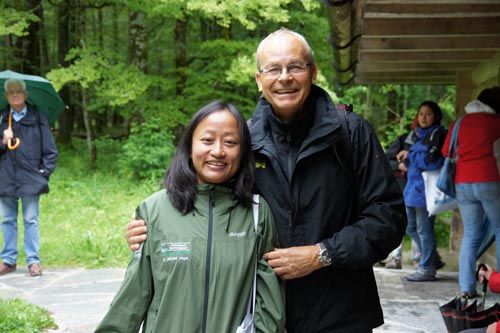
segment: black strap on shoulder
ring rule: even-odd
[[[351,177],[352,184],[357,189],[356,172],[354,165],[354,156],[352,148],[347,117],[347,113],[352,112],[352,105],[336,104],[335,109],[336,112],[341,125],[341,129],[343,133],[343,138],[333,145],[333,149],[337,159],[341,165]],[[358,203],[359,199],[357,190],[352,200],[353,212],[350,218],[351,222],[355,222],[357,218]]]
[[[339,150],[340,156],[337,156],[341,165],[349,171],[352,175],[354,180],[354,167],[352,146],[350,137],[348,124],[347,117],[347,113],[352,111],[352,105],[340,104],[336,104],[335,109],[336,113],[341,125],[341,129],[343,133],[343,137],[340,141],[339,144],[334,147],[334,150],[337,154],[337,150]],[[343,165],[345,161],[346,165]]]

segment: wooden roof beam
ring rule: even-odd
[[[478,50],[500,50],[500,35],[496,36],[468,36],[458,35],[456,36],[425,36],[417,37],[395,38],[368,37],[362,36],[359,42],[359,51],[370,50],[417,50],[421,51],[428,50]]]
[[[500,3],[497,1],[479,1],[476,3],[472,3],[469,1],[417,1],[378,1],[367,1],[365,8],[365,13],[396,13],[403,14],[407,13],[422,14],[432,14],[457,13],[477,13],[500,12]]]
[[[453,50],[397,50],[391,49],[389,50],[360,50],[359,55],[359,60],[362,62],[385,62],[383,61],[390,62],[394,61],[405,62],[419,62],[423,61],[428,62],[463,62],[467,61],[474,62],[488,61],[497,52],[494,50],[463,50],[459,51]]]
[[[365,77],[361,74],[357,74],[354,79],[354,83],[367,85],[370,84],[409,84],[413,85],[436,84],[455,84],[455,75],[451,76],[421,77],[399,76],[391,76],[369,77]]]
[[[407,18],[401,16],[390,18],[369,18],[365,13],[365,18],[361,29],[363,37],[390,37],[394,38],[399,37],[439,36],[460,35],[500,35],[500,11],[494,13],[484,14],[484,17],[459,17],[455,18],[445,17],[435,17]]]
[[[364,62],[360,63],[356,66],[356,70],[360,72],[374,72],[385,71],[389,72],[408,71],[429,71],[445,69],[454,70],[461,70],[474,69],[479,63],[465,62],[451,62],[447,63],[427,62],[409,62],[403,63],[396,61],[392,62]]]

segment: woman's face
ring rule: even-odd
[[[241,158],[241,146],[238,126],[236,118],[227,110],[221,110],[211,114],[201,121],[194,131],[192,139],[192,152],[191,156],[192,160],[199,184],[208,183],[218,184],[226,182],[232,178],[239,170]]]
[[[433,125],[435,119],[435,115],[431,108],[425,105],[419,109],[418,116],[418,123],[421,128],[427,128]]]

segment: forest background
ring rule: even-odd
[[[3,38],[0,48],[0,69],[43,76],[51,80],[68,107],[53,125],[59,152],[59,165],[51,179],[51,193],[41,199],[42,260],[44,265],[97,267],[108,266],[125,266],[131,256],[124,242],[124,227],[136,205],[159,187],[165,170],[175,149],[176,140],[192,114],[213,99],[225,99],[236,105],[249,119],[259,96],[254,77],[256,70],[254,55],[259,42],[271,32],[283,26],[303,34],[311,44],[319,71],[317,84],[330,92],[335,102],[353,104],[355,112],[368,120],[375,129],[382,144],[386,147],[399,135],[407,132],[420,103],[425,100],[437,101],[445,113],[443,122],[446,127],[454,117],[455,85],[413,86],[409,85],[337,86],[332,67],[332,50],[328,40],[329,28],[324,6],[319,0],[70,0],[3,0],[0,4],[0,34]],[[449,241],[441,236],[440,245]]]

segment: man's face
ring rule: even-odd
[[[7,100],[9,105],[17,112],[21,112],[25,105],[25,101],[26,101],[28,95],[27,92],[23,90],[22,86],[18,84],[10,84],[5,94]]]
[[[263,72],[257,71],[255,77],[260,92],[262,92],[265,98],[271,105],[277,117],[284,121],[293,119],[302,108],[311,90],[311,85],[315,82],[317,74],[317,68],[315,64],[308,64],[307,53],[306,46],[296,36],[290,35],[283,35],[270,38],[264,44],[258,57],[260,68]],[[304,66],[308,67],[303,71],[296,73],[291,73],[287,70]],[[277,75],[272,75],[277,69],[282,71]],[[270,69],[274,69],[269,73],[265,71]]]

